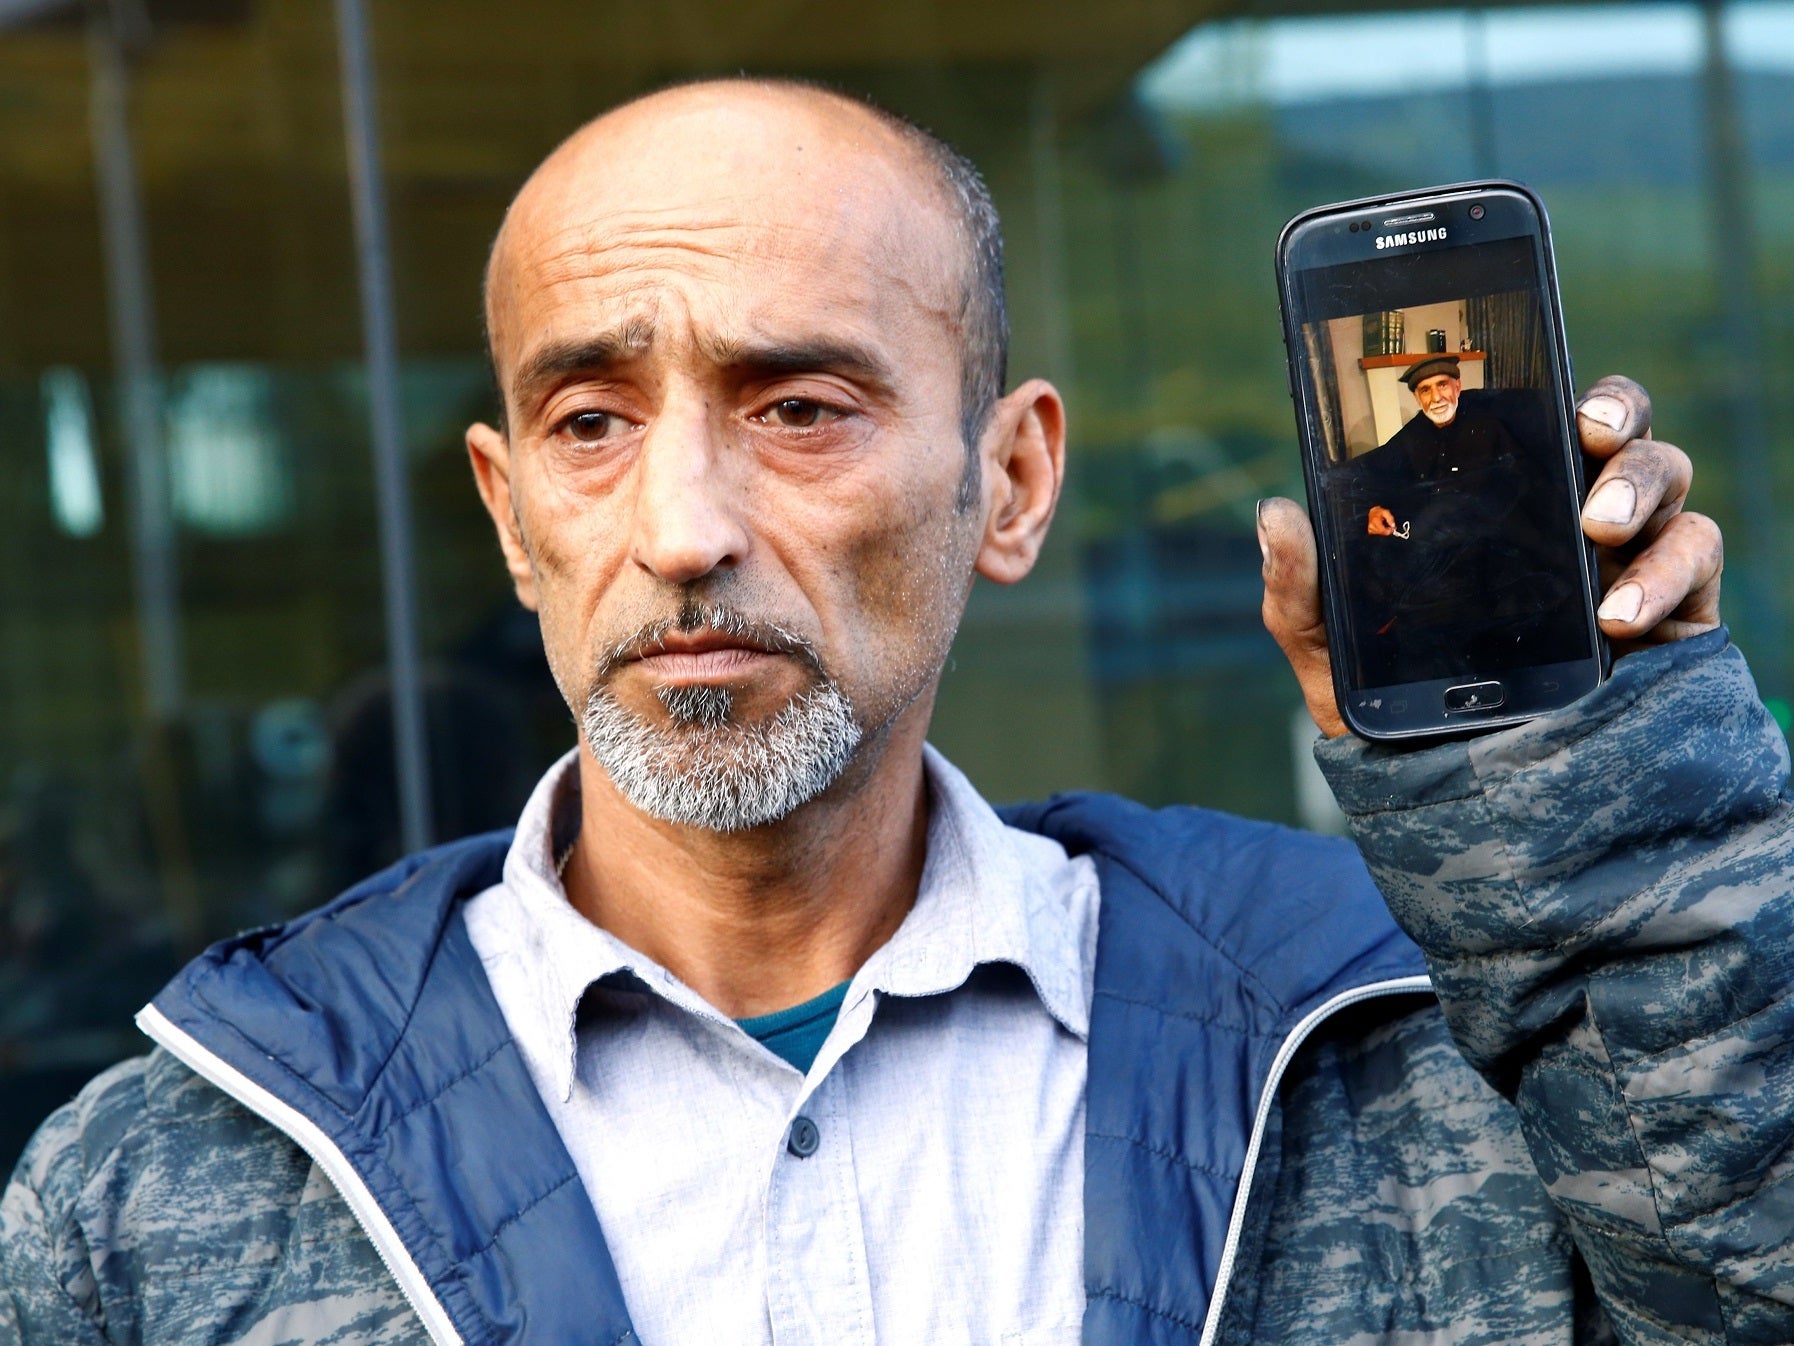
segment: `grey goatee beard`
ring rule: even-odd
[[[844,771],[862,737],[851,705],[805,641],[778,628],[754,624],[732,608],[687,603],[677,618],[655,624],[618,646],[601,665],[582,717],[582,732],[596,760],[632,805],[666,822],[720,832],[740,831],[778,821],[826,790]],[[610,691],[608,674],[626,659],[654,647],[669,631],[701,628],[748,638],[765,647],[793,655],[810,668],[815,682],[762,723],[742,724],[732,720],[735,697],[728,688],[709,684],[659,687],[656,692],[670,722],[655,724],[623,706]]]

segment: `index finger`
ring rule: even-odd
[[[1631,441],[1649,437],[1652,417],[1651,400],[1644,388],[1629,378],[1613,375],[1599,380],[1584,395],[1577,407],[1577,427],[1582,449],[1595,457],[1609,458]]]

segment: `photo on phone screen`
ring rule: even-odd
[[[1374,736],[1465,727],[1481,713],[1535,714],[1559,690],[1569,699],[1600,678],[1573,454],[1569,446],[1565,362],[1555,342],[1537,233],[1478,239],[1479,230],[1436,225],[1431,233],[1391,230],[1374,221],[1351,240],[1365,256],[1288,270],[1284,280],[1293,373],[1301,387],[1311,504],[1326,563],[1329,634],[1347,723]],[[1451,218],[1442,204],[1428,218]]]

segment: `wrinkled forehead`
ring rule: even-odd
[[[1457,391],[1461,385],[1460,380],[1448,374],[1436,374],[1420,381],[1415,388],[1416,397],[1424,392],[1439,393]]]
[[[585,128],[545,162],[513,203],[497,242],[488,276],[487,315],[496,357],[503,369],[529,331],[560,305],[626,301],[638,287],[662,287],[723,310],[812,303],[821,309],[853,311],[871,303],[887,321],[902,304],[957,329],[965,291],[964,245],[938,173],[916,146],[857,106],[821,94],[800,96],[754,90],[711,91],[702,86],[633,104]]]

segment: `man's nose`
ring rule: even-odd
[[[749,542],[735,469],[725,438],[702,399],[692,399],[687,405],[667,405],[647,426],[637,459],[631,560],[668,584],[684,584],[743,561]]]

